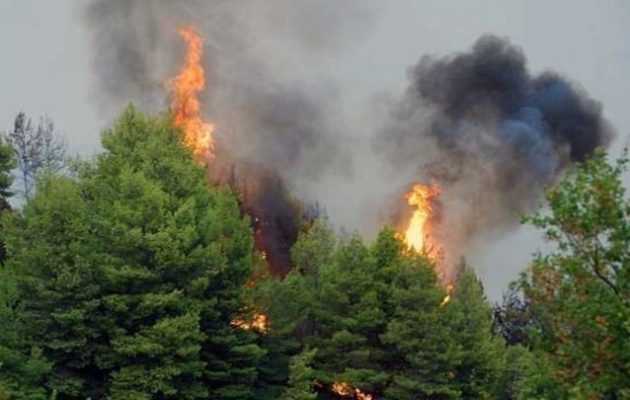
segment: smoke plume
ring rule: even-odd
[[[569,164],[586,160],[597,147],[609,145],[612,133],[603,117],[600,104],[590,98],[580,87],[553,71],[535,75],[528,72],[526,58],[521,50],[502,38],[488,35],[478,39],[469,52],[438,58],[424,56],[410,71],[410,85],[402,100],[393,105],[390,123],[376,141],[376,148],[381,149],[395,169],[413,171],[419,180],[437,182],[442,188],[442,211],[437,226],[442,243],[463,250],[474,235],[496,233],[515,224],[519,214],[538,204],[543,190],[557,178]]]
[[[373,20],[371,1],[357,0],[337,2],[278,0],[272,2],[251,0],[91,0],[85,8],[85,22],[92,36],[94,76],[94,102],[107,118],[113,118],[130,101],[151,112],[165,112],[169,104],[165,79],[176,74],[183,58],[184,46],[176,32],[181,26],[192,25],[204,38],[204,66],[208,83],[201,99],[205,118],[215,124],[216,156],[210,174],[216,182],[232,184],[242,195],[244,210],[253,217],[258,243],[266,252],[275,273],[282,274],[290,268],[289,249],[297,234],[304,209],[300,202],[321,202],[335,221],[343,221],[347,228],[373,234],[383,223],[391,223],[396,210],[408,210],[403,194],[414,182],[435,183],[441,187],[440,203],[431,219],[435,241],[443,245],[452,265],[465,253],[472,240],[514,227],[520,213],[538,204],[544,187],[554,182],[569,164],[586,160],[597,146],[607,146],[612,136],[598,103],[590,98],[578,85],[553,72],[530,74],[523,51],[500,38],[485,35],[467,52],[439,58],[426,56],[410,69],[410,87],[386,110],[351,110],[350,114],[367,117],[347,120],[344,95],[334,76],[322,75],[311,66],[349,50]]]
[[[296,237],[303,206],[296,200],[312,202],[295,190],[295,184],[304,181],[315,182],[325,175],[349,169],[348,161],[341,155],[343,125],[336,110],[340,109],[336,87],[321,77],[313,78],[308,70],[309,61],[341,51],[369,18],[366,7],[358,0],[341,3],[323,3],[315,0],[262,2],[249,0],[150,0],[92,0],[85,8],[85,23],[92,36],[94,79],[93,96],[96,105],[107,119],[114,118],[130,101],[148,112],[163,113],[169,104],[166,78],[175,75],[183,59],[184,46],[177,32],[180,27],[191,25],[204,36],[204,66],[208,83],[202,98],[204,118],[215,124],[216,157],[211,174],[216,182],[232,184],[243,195],[243,208],[252,218],[257,235],[257,242],[264,250],[274,272],[281,274],[290,268],[289,249]]]
[[[364,23],[366,13],[359,0],[330,4],[312,0],[300,1],[284,0],[265,2],[246,0],[186,0],[182,1],[160,0],[92,0],[86,8],[85,21],[92,35],[93,63],[96,78],[93,90],[94,101],[107,118],[114,118],[127,103],[132,102],[150,112],[163,112],[169,105],[165,79],[175,74],[181,62],[184,47],[176,31],[183,25],[193,25],[204,37],[204,66],[209,80],[203,103],[206,118],[216,122],[219,145],[239,158],[262,163],[285,174],[293,174],[296,170],[305,171],[315,177],[326,168],[342,159],[334,154],[339,149],[340,125],[334,111],[339,108],[339,99],[334,85],[310,76],[307,69],[309,61],[341,51],[349,39]]]

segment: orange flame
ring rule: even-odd
[[[415,184],[407,195],[408,205],[415,207],[407,228],[404,234],[405,243],[411,248],[418,252],[426,251],[426,240],[428,236],[427,226],[427,221],[430,216],[432,211],[431,200],[439,195],[440,191],[439,187],[434,185],[428,186],[421,184]]]
[[[433,200],[441,193],[440,188],[436,185],[429,186],[421,184],[415,184],[406,196],[409,205],[415,207],[412,214],[405,232],[401,236],[408,247],[419,253],[423,252],[429,256],[434,263],[443,283],[446,287],[446,294],[439,305],[440,309],[450,302],[454,286],[450,283],[451,279],[445,275],[444,265],[439,260],[441,249],[434,246],[436,243],[428,243],[431,239],[428,223],[433,211],[432,204]]]
[[[369,394],[363,393],[360,389],[356,388],[352,388],[347,382],[334,382],[331,388],[332,392],[339,396],[348,398],[352,398],[360,400],[373,400],[373,396]]]
[[[213,135],[214,125],[203,121],[201,114],[201,105],[197,96],[205,87],[205,77],[203,67],[201,63],[203,52],[203,40],[193,27],[184,27],[178,32],[186,43],[187,48],[185,64],[180,71],[178,75],[169,82],[172,93],[172,101],[171,108],[173,115],[173,125],[184,132],[184,141],[193,151],[196,157],[202,161],[211,159],[213,155],[214,145]]]
[[[268,327],[268,317],[264,314],[254,314],[250,321],[245,321],[241,319],[237,318],[231,321],[231,325],[240,329],[247,330],[252,330],[257,331],[261,333],[267,333],[269,328]]]
[[[450,302],[453,289],[453,285],[452,284],[448,284],[446,287],[446,295],[442,301],[439,307],[443,307]]]

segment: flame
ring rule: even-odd
[[[426,251],[425,242],[428,236],[427,221],[430,216],[432,211],[431,200],[440,194],[440,190],[438,186],[434,185],[429,186],[421,184],[415,184],[407,195],[408,205],[415,207],[407,228],[404,234],[405,243],[411,248],[418,252]]]
[[[335,382],[331,387],[331,391],[337,395],[343,397],[351,398],[359,400],[373,400],[374,398],[372,395],[364,393],[359,388],[354,388],[346,382]]]
[[[439,308],[443,307],[450,302],[453,289],[453,285],[452,284],[448,284],[446,287],[446,295],[440,304]]]
[[[348,383],[344,382],[336,382],[332,384],[331,390],[336,394],[342,396],[352,396],[353,392],[352,389]]]
[[[432,215],[433,209],[432,205],[435,199],[441,192],[440,187],[434,184],[429,186],[424,184],[416,183],[406,195],[409,206],[415,207],[408,223],[407,228],[403,233],[399,233],[399,237],[404,241],[408,248],[419,253],[424,253],[432,260],[438,274],[443,285],[445,285],[447,293],[440,305],[441,308],[450,301],[453,288],[447,266],[444,262],[442,250],[440,246],[436,246],[435,238],[431,237],[431,233],[429,223],[429,219]]]
[[[245,321],[241,319],[237,318],[231,321],[231,325],[244,330],[252,330],[257,331],[261,333],[267,333],[269,328],[268,327],[268,317],[264,314],[259,313],[254,315],[250,321]]]
[[[201,113],[201,105],[197,96],[205,87],[205,74],[201,63],[203,52],[203,40],[193,27],[184,27],[178,32],[186,43],[187,48],[185,64],[176,77],[169,81],[169,85],[172,91],[172,101],[171,108],[173,115],[173,124],[184,132],[184,141],[193,151],[196,157],[202,161],[213,158],[214,145],[213,134],[215,126],[202,120]]]
[[[260,332],[265,333],[268,331],[268,319],[266,315],[264,314],[255,314],[251,323],[251,329],[256,330]]]

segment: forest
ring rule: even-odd
[[[34,145],[16,140],[24,130],[24,116],[16,118],[16,128],[0,144],[0,194],[2,198],[0,309],[0,399],[98,399],[127,400],[172,399],[274,399],[291,400],[324,399],[630,399],[630,205],[624,184],[629,157],[612,160],[601,150],[574,166],[546,191],[544,207],[523,216],[522,223],[536,227],[549,245],[544,252],[533,255],[529,266],[511,286],[500,305],[488,302],[473,265],[460,264],[451,289],[441,283],[435,259],[408,246],[392,227],[384,226],[373,242],[356,234],[341,234],[324,215],[303,218],[290,253],[290,270],[280,276],[270,273],[266,255],[255,247],[255,230],[238,191],[227,184],[209,183],[208,173],[182,139],[182,132],[165,116],[149,116],[129,106],[102,136],[102,151],[92,159],[66,159],[53,140],[41,140]],[[12,201],[17,186],[24,201]],[[41,152],[23,152],[19,143]],[[15,167],[32,175],[15,174]],[[14,185],[16,175],[24,185]]]

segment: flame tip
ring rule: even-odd
[[[214,147],[213,135],[214,131],[214,125],[203,120],[201,116],[201,104],[198,98],[198,93],[205,89],[205,73],[201,62],[203,53],[202,38],[194,26],[183,26],[178,30],[187,45],[185,63],[178,75],[167,82],[172,91],[172,101],[171,108],[173,112],[173,124],[184,132],[184,141],[193,151],[201,163],[206,162],[213,157]]]
[[[405,243],[412,249],[419,253],[426,252],[428,249],[426,243],[429,236],[427,223],[433,210],[432,203],[433,199],[440,194],[440,187],[434,184],[428,185],[416,182],[406,194],[406,198],[409,205],[415,207],[413,211],[406,230],[404,234]]]

